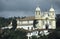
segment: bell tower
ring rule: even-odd
[[[39,19],[41,16],[41,11],[39,6],[40,2],[40,0],[37,0],[37,6],[35,10],[35,19]]]
[[[41,25],[42,21],[41,18],[42,14],[41,16],[41,10],[39,6],[39,1],[41,0],[37,0],[37,6],[35,10],[35,19],[37,22],[38,23],[34,25],[36,25],[36,28],[41,29],[42,29],[42,23]]]
[[[39,7],[37,7],[35,11],[35,19],[39,19],[41,14],[41,11]]]
[[[49,13],[50,17],[55,18],[55,11],[53,7],[51,5],[50,11],[49,9]]]
[[[52,4],[53,0],[50,0],[51,4],[51,8],[49,10],[49,20],[50,26],[51,28],[49,29],[56,29],[56,22],[55,15],[55,11],[53,7],[53,2]]]
[[[51,7],[49,11],[49,16],[51,27],[51,29],[56,29],[56,22],[55,15],[55,11],[53,7],[51,5]]]

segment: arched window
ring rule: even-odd
[[[38,11],[39,13],[40,16],[40,11]]]
[[[40,15],[40,11],[36,11],[36,15]]]
[[[37,12],[36,10],[36,14],[37,16]]]

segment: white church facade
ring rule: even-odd
[[[22,19],[16,19],[17,21],[17,28],[22,28],[28,30],[29,29],[30,31],[33,27],[33,29],[56,29],[56,24],[55,15],[55,11],[53,7],[50,8],[48,12],[41,12],[41,10],[38,6],[35,11],[35,16],[26,17]],[[35,24],[36,28],[34,28],[34,24],[33,26],[34,20],[36,20],[38,22]]]
[[[37,6],[35,13],[35,18],[38,22],[38,24],[36,24],[36,27],[40,29],[48,29],[46,28],[51,29],[56,29],[56,24],[55,15],[55,11],[53,7],[52,6],[48,12],[41,12],[40,8],[38,7]]]

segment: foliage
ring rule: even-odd
[[[56,27],[59,28],[60,28],[60,14],[57,14],[56,17]]]
[[[10,35],[10,39],[26,39],[26,32],[25,31],[17,30],[15,31],[11,31]]]
[[[60,39],[60,29],[57,29],[55,30],[47,36],[49,37],[47,38],[52,39]]]
[[[11,20],[7,19],[9,18],[0,17],[0,28],[3,27],[8,26],[9,25]]]
[[[32,39],[37,39],[37,36],[32,36]]]
[[[12,27],[13,25],[12,29],[15,30],[17,26],[17,22],[16,19],[13,19],[12,22]]]
[[[37,22],[38,24],[37,20],[34,20],[33,25],[35,29],[36,27]]]
[[[21,30],[13,30],[5,29],[1,35],[0,33],[0,39],[27,39],[26,33],[27,34],[25,31]]]

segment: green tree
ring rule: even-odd
[[[32,39],[38,39],[37,36],[32,36]]]
[[[11,30],[9,39],[27,39],[26,33],[27,35],[26,31],[22,30],[14,30],[16,31],[12,30]]]
[[[4,32],[0,34],[0,39],[27,39],[27,35],[26,37],[27,33],[25,30],[18,29],[20,30],[14,30],[6,29],[2,31]]]
[[[51,39],[60,39],[60,29],[57,28],[57,29],[53,31],[53,32],[48,35],[48,38]]]
[[[3,27],[8,26],[10,22],[10,20],[8,18],[0,17],[0,28]]]
[[[12,27],[13,25],[12,29],[15,30],[17,26],[17,22],[16,19],[13,19],[12,22]]]
[[[34,28],[36,28],[36,24],[39,22],[36,20],[34,20],[33,23]]]

